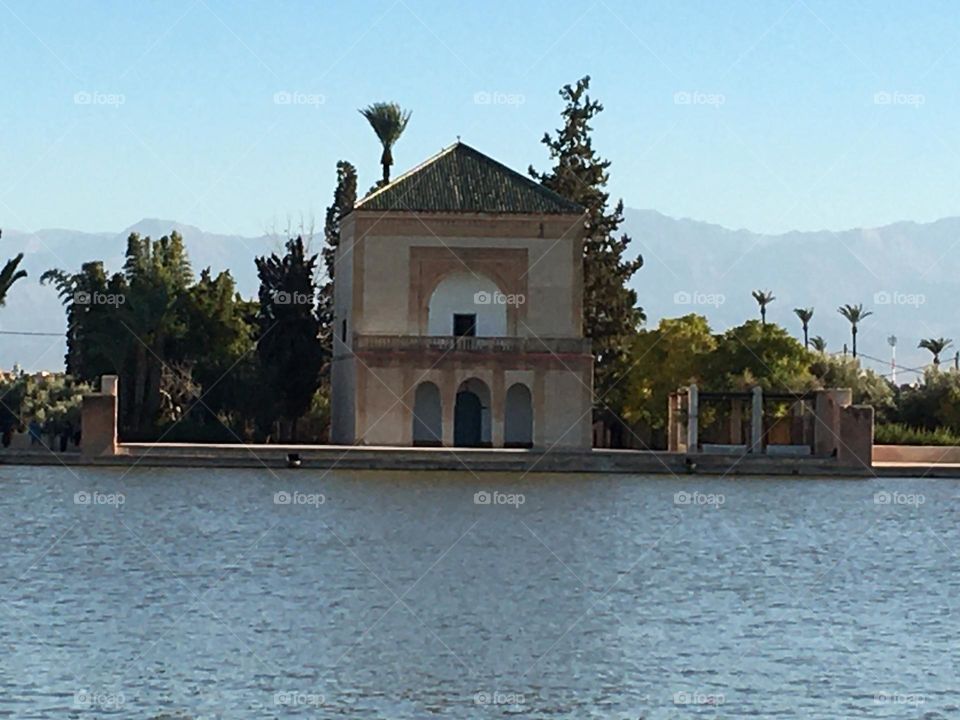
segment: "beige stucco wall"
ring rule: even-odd
[[[422,382],[432,382],[440,389],[443,421],[443,445],[453,445],[453,424],[456,393],[462,383],[471,378],[482,380],[490,392],[491,438],[493,447],[503,447],[506,392],[511,385],[520,381],[532,392],[534,446],[544,448],[590,447],[592,414],[589,362],[577,368],[527,369],[516,370],[459,360],[434,365],[428,362],[417,363],[397,361],[385,366],[373,366],[369,357],[361,359],[343,359],[342,364],[350,364],[356,373],[357,410],[354,442],[366,445],[411,445],[412,439],[415,388]]]
[[[535,447],[589,447],[591,443],[592,357],[580,356],[561,360],[547,353],[508,355],[494,353],[440,358],[432,355],[365,353],[356,358],[339,340],[342,318],[348,318],[348,335],[419,335],[428,332],[420,306],[429,302],[430,290],[446,272],[466,271],[458,256],[485,269],[480,273],[492,279],[498,273],[526,291],[522,310],[514,310],[510,336],[552,338],[581,337],[582,287],[582,220],[575,217],[519,217],[501,218],[462,216],[419,218],[357,212],[345,219],[338,256],[335,293],[336,329],[332,406],[334,442],[374,445],[411,445],[414,397],[417,384],[428,379],[441,388],[444,444],[453,444],[454,401],[459,384],[472,376],[481,379],[491,391],[491,438],[494,448],[503,446],[505,397],[508,386],[520,381],[530,389],[533,401]],[[413,261],[421,274],[429,266],[428,277],[413,273]],[[501,288],[506,295],[516,288]]]

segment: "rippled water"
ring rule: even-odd
[[[489,477],[250,471],[0,468],[0,629],[0,717],[349,718],[520,717],[665,719],[683,717],[885,718],[960,718],[958,664],[960,529],[956,484],[950,481],[838,481],[542,476],[516,483]],[[490,504],[476,504],[477,491],[500,492]]]

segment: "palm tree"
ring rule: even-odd
[[[809,349],[809,338],[808,333],[809,327],[809,323],[814,314],[814,308],[795,308],[794,312],[801,321],[803,330],[805,348]]]
[[[838,308],[838,312],[849,321],[851,325],[852,343],[852,352],[853,358],[857,358],[857,342],[858,324],[863,320],[873,314],[872,311],[865,311],[862,304],[852,305],[848,304]]]
[[[0,307],[4,306],[7,294],[12,285],[19,280],[28,276],[26,270],[18,270],[18,267],[24,256],[22,252],[13,259],[8,261],[0,272]],[[0,237],[2,237],[2,230],[0,230]]]
[[[756,290],[751,293],[753,297],[759,305],[761,316],[761,321],[764,326],[766,323],[766,306],[776,299],[771,291],[764,291]]]
[[[933,354],[933,366],[938,367],[940,363],[940,354],[945,350],[952,345],[952,339],[942,338],[936,338],[922,339],[917,348],[925,349],[929,351]]]
[[[813,346],[816,351],[822,354],[826,352],[827,345],[825,340],[820,336],[814,336],[810,341],[811,345]]]
[[[359,111],[368,121],[382,145],[383,151],[381,158],[381,163],[383,168],[382,185],[386,185],[390,180],[390,168],[393,163],[392,148],[404,131],[411,116],[410,111],[404,111],[398,103],[375,103]]]

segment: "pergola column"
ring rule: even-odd
[[[755,386],[752,391],[751,426],[751,452],[762,452],[763,424],[763,392],[761,386]]]

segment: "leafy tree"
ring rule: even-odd
[[[886,422],[896,416],[896,389],[890,381],[872,370],[861,368],[858,360],[822,355],[812,360],[811,369],[817,379],[816,388],[851,388],[854,404],[867,404],[873,406],[876,412],[877,422]]]
[[[292,439],[296,440],[297,420],[309,410],[321,381],[320,375],[324,359],[315,276],[317,255],[306,256],[302,237],[287,241],[285,256],[274,254],[256,259],[260,285],[259,293],[260,309],[259,315],[260,335],[257,350],[264,385],[272,400],[270,409],[273,415],[290,423]]]
[[[70,274],[58,269],[48,270],[41,275],[40,284],[53,284],[65,308],[67,320],[65,365],[68,374],[84,382],[95,383],[102,374],[122,374],[130,344],[127,332],[118,332],[116,303],[94,302],[95,299],[126,298],[128,287],[125,277],[118,273],[109,278],[101,261],[83,263],[79,272]]]
[[[583,308],[584,334],[593,342],[595,387],[598,404],[609,406],[618,415],[626,402],[626,393],[617,384],[629,371],[630,346],[645,316],[637,301],[637,294],[627,284],[643,263],[641,256],[631,260],[624,259],[631,240],[626,234],[616,236],[623,219],[623,203],[619,200],[613,208],[609,208],[609,193],[605,190],[609,177],[610,161],[599,157],[592,144],[592,121],[603,109],[602,104],[588,96],[590,77],[586,75],[573,86],[566,84],[559,93],[567,105],[562,112],[563,126],[552,135],[546,132],[541,142],[548,148],[553,166],[548,172],[538,172],[532,166],[528,173],[546,187],[585,208],[587,232],[583,248]]]
[[[358,111],[365,117],[375,133],[382,146],[383,150],[380,162],[383,170],[381,186],[388,184],[390,180],[390,169],[393,164],[392,148],[405,130],[411,116],[410,111],[404,111],[398,103],[391,103],[379,102]]]
[[[940,364],[940,357],[941,353],[952,345],[952,339],[942,338],[934,338],[922,339],[918,345],[918,348],[927,350],[931,352],[933,356],[933,365],[937,368]]]
[[[756,290],[752,292],[752,296],[758,304],[761,316],[761,324],[766,325],[766,307],[776,299],[771,291],[766,291]]]
[[[707,356],[704,370],[705,384],[708,389],[723,390],[737,389],[746,390],[757,385],[769,390],[790,391],[800,391],[809,387],[814,379],[810,371],[811,355],[800,343],[782,328],[776,325],[765,325],[753,319],[742,325],[729,329],[718,338],[716,349]]]
[[[838,308],[838,312],[849,321],[851,326],[852,346],[852,352],[853,358],[857,358],[857,336],[859,323],[866,318],[873,314],[872,311],[864,311],[862,304],[852,305],[848,304]]]
[[[706,318],[700,315],[690,314],[682,317],[661,320],[657,328],[640,330],[631,343],[630,356],[633,362],[633,369],[624,381],[627,399],[623,414],[624,420],[632,424],[640,422],[655,428],[665,427],[667,400],[670,393],[693,382],[701,382],[706,359],[716,348],[717,340],[711,331]]]
[[[4,306],[7,294],[14,283],[19,280],[27,277],[27,271],[18,269],[18,267],[24,257],[23,253],[19,253],[16,257],[6,263],[0,271],[0,307]],[[0,237],[2,237],[2,230],[0,230]]]
[[[209,420],[206,415],[213,415],[216,421],[234,429],[236,434],[242,434],[246,419],[254,414],[258,400],[254,349],[258,330],[256,302],[243,300],[236,291],[235,282],[227,270],[213,278],[209,268],[202,271],[199,280],[188,290],[186,298],[186,333],[181,341],[183,346],[175,354],[191,363],[189,373],[200,389],[200,394],[189,400],[202,420]]]
[[[795,308],[794,312],[801,322],[803,331],[804,341],[804,347],[808,349],[810,344],[809,337],[809,324],[814,314],[814,309],[812,308]]]

